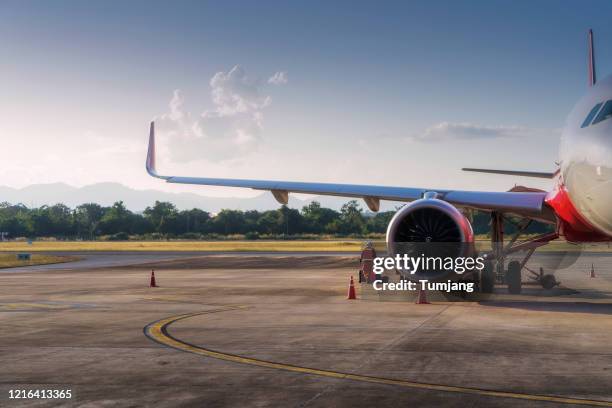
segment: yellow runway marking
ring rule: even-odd
[[[168,326],[177,321],[201,315],[248,308],[244,306],[229,306],[221,308],[170,317],[151,323],[144,328],[145,335],[156,342],[179,350],[217,359],[262,367],[339,379],[345,379],[370,383],[393,385],[410,388],[478,395],[492,397],[537,401],[565,404],[612,407],[612,401],[594,400],[543,395],[510,392],[437,384],[425,383],[403,380],[355,374],[305,367],[273,362],[216,351],[193,345],[172,337],[167,331]]]

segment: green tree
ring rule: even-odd
[[[98,226],[106,210],[98,204],[94,203],[86,203],[77,206],[74,212],[74,220],[76,231],[79,236],[94,239],[98,233]]]
[[[144,212],[144,215],[152,225],[155,231],[166,234],[171,233],[176,233],[178,228],[178,211],[173,203],[156,201],[153,207],[147,207]]]
[[[265,234],[278,234],[282,229],[282,220],[278,218],[280,215],[278,211],[272,210],[261,213],[257,221],[258,231]]]
[[[211,218],[210,213],[199,209],[192,209],[190,210],[184,210],[179,212],[177,219],[177,227],[178,233],[206,233],[210,231],[210,225],[209,225]]]
[[[302,212],[304,223],[304,231],[312,233],[322,233],[328,231],[328,226],[335,220],[339,220],[340,215],[338,212],[328,208],[321,207],[320,203],[316,201],[313,201],[302,208]]]
[[[133,213],[127,209],[122,201],[117,201],[104,214],[99,223],[100,233],[109,235],[113,234],[124,233],[128,234],[132,233],[133,217]]]
[[[246,232],[244,226],[244,215],[242,211],[237,210],[233,210],[223,209],[214,218],[212,222],[213,232],[228,235],[233,234],[237,234]]]
[[[277,233],[288,235],[291,235],[303,232],[302,228],[303,222],[303,218],[298,210],[289,208],[287,205],[282,205],[278,211],[279,215],[278,218]]]
[[[56,204],[52,206],[43,206],[32,211],[31,215],[34,231],[37,236],[52,236],[65,238],[66,237],[74,235],[74,226],[72,212],[70,208],[63,204]]]
[[[0,203],[0,231],[8,233],[8,237],[26,237],[33,236],[34,232],[30,211],[22,204],[12,205],[6,202]]]
[[[340,215],[339,232],[347,234],[361,234],[365,232],[365,222],[361,210],[361,208],[356,200],[351,200],[343,205],[341,208]]]
[[[366,219],[366,230],[371,233],[382,233],[386,232],[386,230],[391,219],[394,215],[396,211],[388,211],[384,212],[380,212]]]

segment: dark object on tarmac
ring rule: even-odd
[[[508,287],[509,293],[514,294],[520,294],[522,289],[521,266],[520,262],[516,261],[511,261],[508,265],[508,269],[506,275],[506,280]]]
[[[540,282],[543,288],[549,290],[553,288],[559,284],[556,280],[555,276],[551,274],[545,274],[547,275],[543,275]]]
[[[158,287],[156,283],[155,274],[154,275],[154,270],[151,271],[150,283],[150,287]]]
[[[525,269],[531,274],[531,278],[538,283],[545,289],[549,290],[561,284],[560,283],[553,274],[544,274],[544,268],[542,267],[539,268],[539,272],[536,272],[524,266]]]
[[[374,266],[374,260],[376,257],[376,252],[371,242],[367,242],[364,247],[361,253],[360,261],[359,282],[372,283],[378,278],[373,270]]]
[[[27,261],[31,260],[31,254],[29,253],[18,253],[17,256],[17,260],[23,261]]]
[[[491,261],[484,261],[484,267],[481,272],[480,279],[480,288],[482,293],[493,293],[495,281],[495,272]]]

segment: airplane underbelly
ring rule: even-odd
[[[568,193],[570,199],[576,209],[585,220],[595,228],[601,232],[606,234],[612,237],[612,168],[605,166],[597,166],[584,162],[579,163],[573,163],[568,166],[563,173],[563,182]]]

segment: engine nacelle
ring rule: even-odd
[[[445,201],[434,198],[424,198],[413,202],[400,209],[394,216],[389,224],[386,237],[388,256],[407,255],[413,257],[425,256],[434,257],[467,257],[473,254],[474,235],[470,222],[457,208]],[[447,279],[451,277],[448,271],[441,270],[424,272],[418,271],[409,274],[402,270],[398,271],[406,278],[413,280],[423,279],[436,280]]]

